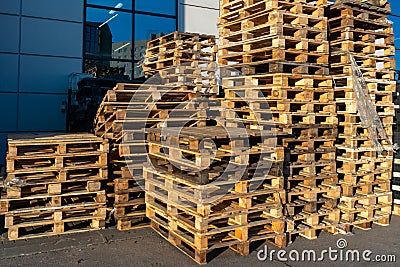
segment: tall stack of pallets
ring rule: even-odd
[[[202,98],[204,91],[209,95],[217,91],[217,87],[214,83],[215,56],[216,52],[214,36],[176,32],[149,42],[146,60],[144,64],[144,72],[149,76],[160,73],[160,77],[150,78],[145,84],[119,84],[114,89],[109,91],[99,109],[95,122],[95,134],[110,139],[110,154],[109,206],[117,223],[117,230],[128,230],[143,226],[145,212],[144,197],[143,164],[147,162],[146,139],[144,129],[165,126],[182,126],[182,122],[191,127],[205,126],[210,116],[209,106],[219,104]]]
[[[313,240],[321,229],[335,233],[335,224],[339,219],[339,211],[336,206],[340,197],[340,189],[337,185],[334,143],[337,135],[337,118],[332,83],[328,68],[329,46],[327,35],[327,21],[323,11],[328,1],[292,1],[270,0],[257,1],[235,0],[221,0],[219,59],[220,65],[231,67],[241,71],[242,75],[238,77],[223,77],[226,103],[233,115],[227,115],[228,125],[242,123],[249,128],[260,129],[276,129],[277,146],[285,147],[283,174],[285,181],[285,187],[287,191],[287,202],[284,207],[287,218],[287,231],[291,241],[297,234]]]
[[[341,213],[340,228],[347,232],[356,226],[365,229],[369,229],[373,223],[384,225],[389,225],[392,201],[392,195],[390,185],[392,174],[393,150],[392,144],[393,136],[393,125],[395,112],[393,100],[393,94],[396,90],[395,74],[394,45],[393,25],[388,19],[388,15],[391,11],[389,3],[385,0],[381,1],[339,0],[329,7],[327,14],[329,18],[331,53],[330,61],[331,73],[334,78],[339,124],[339,136],[337,142],[337,159],[339,180],[342,190],[342,195],[339,206]],[[368,128],[363,127],[360,114],[363,110],[359,108],[354,88],[355,82],[351,61],[351,56],[353,56],[364,77],[366,89],[382,122],[388,138],[376,137],[385,150],[380,154],[377,147],[375,147]]]
[[[154,230],[198,263],[205,264],[211,251],[220,248],[228,247],[243,255],[248,255],[250,243],[254,241],[267,240],[280,247],[286,246],[285,225],[282,206],[285,196],[282,177],[277,174],[279,170],[273,152],[266,153],[260,146],[261,138],[259,131],[233,128],[216,127],[212,127],[152,129],[148,129],[149,156],[153,167],[146,167],[144,171],[146,187],[146,213]],[[257,172],[255,172],[256,165],[260,165]]]
[[[197,106],[182,108],[182,110],[174,112],[174,115],[180,118],[168,118],[169,113],[176,107],[189,100],[198,97],[197,93],[184,88],[178,89],[171,86],[144,84],[119,84],[112,90],[108,91],[99,109],[95,123],[95,131],[96,135],[109,139],[110,145],[110,158],[109,162],[110,174],[107,188],[108,200],[108,206],[119,230],[129,230],[147,225],[145,217],[144,186],[142,169],[147,160],[144,128],[157,127],[167,119],[169,124],[179,122],[183,119],[194,117],[190,122],[194,124],[199,123]]]
[[[109,163],[109,176],[106,182],[107,203],[109,222],[112,216],[117,225],[117,230],[127,230],[146,225],[145,214],[144,194],[140,186],[140,173],[136,181],[134,177],[137,173],[131,174],[123,158],[119,155],[120,151],[119,147],[123,138],[123,129],[126,110],[129,106],[132,98],[141,85],[127,84],[118,84],[115,88],[107,92],[98,110],[94,123],[94,131],[97,136],[108,139],[110,144]],[[142,156],[146,162],[146,156],[139,153],[137,156]],[[138,99],[138,101],[145,101],[145,99]]]
[[[108,143],[102,139],[89,134],[72,134],[70,135],[40,135],[10,136],[8,140],[7,167],[7,176],[4,186],[5,190],[0,199],[0,212],[5,215],[5,226],[8,230],[8,238],[12,240],[97,230],[105,228],[106,210],[106,198],[105,191],[101,189],[101,181],[107,179],[107,165]]]

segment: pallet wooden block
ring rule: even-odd
[[[217,248],[229,247],[243,255],[249,255],[249,244],[254,241],[267,240],[280,247],[284,247],[286,243],[284,222],[282,218],[282,204],[283,190],[278,188],[261,189],[250,192],[251,187],[249,181],[232,182],[226,185],[234,188],[235,194],[230,194],[226,191],[220,191],[220,195],[216,194],[214,185],[210,184],[208,191],[206,186],[199,185],[179,178],[172,174],[158,171],[151,168],[145,168],[146,192],[146,215],[150,218],[153,229],[175,246],[186,254],[199,264],[205,264],[207,260],[207,254]],[[224,181],[219,183],[224,186]]]
[[[5,227],[8,228],[8,239],[13,240],[24,239],[45,236],[57,235],[103,229],[105,225],[106,207],[100,203],[91,204],[87,203],[83,203],[73,206],[69,206],[52,209],[32,209],[24,211],[17,211],[9,212],[5,217]]]

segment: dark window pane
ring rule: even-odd
[[[87,0],[87,2],[88,4],[99,5],[108,7],[113,8],[132,9],[132,0]]]
[[[91,29],[92,35],[90,42],[94,43],[98,47],[95,49],[91,49],[86,55],[90,57],[108,59],[121,49],[126,48],[125,56],[131,59],[132,29],[132,14],[118,11],[109,13],[109,10],[92,8],[87,8],[87,18],[86,27]]]
[[[132,79],[132,62],[112,61],[107,61],[87,59],[85,61],[85,73],[91,74],[95,77],[100,78],[109,78],[128,79]]]
[[[141,61],[137,64],[135,64],[135,79],[143,76],[141,68],[141,64],[144,59],[147,45],[147,41],[157,38],[161,36],[176,31],[176,20],[174,19],[145,15],[137,14],[135,18],[135,39],[134,56],[135,60]]]
[[[164,14],[171,15],[176,15],[176,0],[136,0],[136,10],[139,11],[144,11],[148,12]]]

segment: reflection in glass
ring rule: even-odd
[[[132,58],[130,46],[129,46],[132,42],[132,14],[113,10],[111,14],[109,10],[91,8],[87,8],[87,19],[85,33],[85,54],[90,57],[108,59],[123,51],[124,55],[116,55],[130,60]]]
[[[156,13],[170,15],[176,15],[176,0],[136,0],[136,7],[135,7],[137,11],[142,11]]]
[[[144,60],[148,41],[152,40],[164,35],[176,31],[176,20],[168,18],[137,14],[135,17],[135,41],[134,54],[135,58],[138,62],[138,64],[135,64],[135,78],[139,78],[144,76],[141,66]]]
[[[114,61],[105,61],[101,60],[85,59],[85,73],[91,74],[97,78],[111,78],[122,79],[124,80],[133,78],[133,71],[131,62]]]
[[[104,6],[113,8],[132,9],[132,0],[87,0],[87,3],[90,4]]]

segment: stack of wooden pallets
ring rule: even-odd
[[[251,241],[268,240],[280,247],[286,246],[285,225],[282,206],[285,196],[282,178],[279,174],[279,161],[274,160],[274,153],[267,153],[260,147],[261,137],[258,131],[234,128],[213,127],[201,128],[171,128],[162,129],[148,129],[149,156],[153,167],[146,167],[144,173],[146,188],[146,214],[150,218],[153,229],[198,263],[203,264],[207,262],[207,255],[215,249],[228,247],[243,255],[248,255]],[[254,170],[259,164],[258,173]]]
[[[329,47],[327,36],[327,20],[324,16],[325,1],[283,1],[279,0],[253,1],[221,0],[219,63],[240,70],[243,74],[238,77],[223,77],[226,103],[237,117],[227,115],[227,121],[235,124],[238,120],[249,128],[268,129],[276,127],[277,137],[277,146],[285,147],[284,167],[283,174],[287,191],[287,201],[285,208],[289,241],[298,234],[313,240],[321,229],[335,233],[335,224],[339,219],[339,211],[336,207],[340,194],[340,189],[337,185],[334,142],[337,134],[336,106],[328,67]]]
[[[5,226],[8,230],[8,239],[13,240],[103,229],[105,227],[106,211],[106,198],[105,191],[101,189],[101,181],[107,179],[107,165],[108,143],[102,139],[89,134],[72,134],[70,135],[40,135],[10,136],[8,140],[7,167],[7,177],[3,186],[5,190],[0,199],[0,212],[5,215]]]
[[[94,123],[94,131],[97,136],[108,139],[110,146],[109,169],[109,176],[106,185],[108,214],[110,218],[113,217],[119,230],[126,230],[146,225],[144,202],[144,194],[139,184],[135,181],[128,168],[124,160],[119,154],[119,147],[123,139],[123,129],[126,110],[129,106],[132,98],[139,89],[141,85],[137,84],[118,84],[113,90],[109,90],[103,100],[98,110]],[[126,188],[126,182],[131,183],[131,188]],[[138,95],[138,101],[146,101],[145,97],[140,98],[140,100]],[[132,195],[135,196],[131,200]]]
[[[340,228],[346,231],[351,231],[353,227],[359,227],[363,229],[369,229],[373,223],[388,226],[391,212],[392,198],[390,183],[392,175],[393,149],[392,145],[395,108],[393,101],[393,94],[396,90],[395,74],[394,43],[393,25],[388,19],[388,15],[391,11],[389,3],[385,1],[369,1],[341,0],[330,6],[327,13],[329,18],[331,52],[330,65],[335,84],[335,96],[339,121],[339,136],[337,142],[337,158],[339,181],[342,188],[342,196],[339,205],[341,212]],[[384,149],[383,153],[379,153],[378,148],[374,146],[368,128],[364,128],[362,122],[354,88],[355,84],[354,73],[351,62],[351,56],[354,57],[365,79],[365,86],[378,115],[383,124],[387,137],[378,140]]]
[[[194,100],[199,98],[199,94],[185,87],[145,84],[119,84],[112,90],[108,91],[98,111],[95,122],[95,134],[110,140],[110,174],[108,184],[108,206],[117,224],[117,230],[127,230],[137,228],[146,225],[144,199],[143,164],[147,162],[147,155],[144,129],[158,127],[162,124],[177,126],[185,119],[190,126],[197,126],[202,123],[201,117],[206,121],[206,115],[200,110],[202,102]],[[175,110],[176,106],[181,108]],[[172,111],[173,115],[169,116]]]
[[[123,230],[136,228],[136,222],[144,217],[144,187],[142,169],[144,164],[147,160],[146,141],[144,129],[165,126],[182,126],[193,127],[206,126],[210,117],[218,117],[218,101],[207,100],[219,90],[215,82],[215,60],[216,52],[214,36],[175,32],[149,42],[146,54],[146,60],[143,66],[146,75],[161,74],[148,80],[145,84],[120,84],[107,93],[96,117],[95,128],[96,135],[109,138],[111,146],[109,194],[112,213],[117,221],[117,228]]]
[[[214,94],[218,92],[218,88],[215,82],[216,58],[217,49],[215,36],[209,35],[204,35],[193,33],[175,32],[148,42],[145,61],[143,65],[143,70],[147,77],[158,74],[157,78],[161,80],[160,84],[169,85],[189,86],[193,90],[211,93]]]

